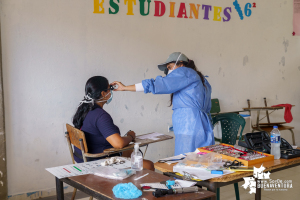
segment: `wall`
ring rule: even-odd
[[[46,168],[66,164],[71,162],[66,141],[64,137],[65,123],[70,123],[76,108],[84,93],[84,86],[87,79],[95,75],[103,75],[111,81],[117,80],[127,84],[137,83],[146,78],[153,78],[164,73],[158,71],[156,65],[164,61],[171,52],[178,51],[184,52],[188,57],[194,60],[200,70],[206,75],[213,88],[212,97],[220,99],[222,111],[238,110],[247,106],[246,99],[251,99],[252,106],[263,106],[263,97],[267,97],[270,105],[281,103],[289,103],[297,105],[292,109],[294,120],[290,125],[295,126],[297,144],[300,145],[299,126],[300,107],[299,79],[300,73],[300,38],[292,35],[292,1],[259,1],[256,8],[252,8],[252,15],[241,21],[230,0],[189,0],[184,3],[197,3],[223,7],[232,7],[231,20],[227,22],[212,21],[213,13],[210,13],[210,20],[203,20],[203,12],[200,8],[199,19],[169,18],[169,4],[166,0],[167,13],[161,17],[154,17],[154,6],[152,2],[149,16],[140,16],[139,11],[139,2],[133,6],[134,16],[126,15],[127,8],[121,0],[119,14],[108,14],[109,2],[104,2],[105,14],[93,14],[94,6],[92,0],[43,1],[39,0],[1,0],[1,7],[4,86],[5,106],[5,122],[7,137],[8,183],[9,195],[25,194],[23,198],[30,198],[34,191],[49,191],[55,187],[54,177],[44,170]],[[168,107],[169,95],[153,95],[140,93],[114,93],[114,98],[111,104],[105,107],[123,133],[130,129],[134,130],[139,134],[155,131],[165,133],[173,111]],[[155,161],[160,158],[172,155],[174,148],[174,140],[150,145],[146,158]],[[278,111],[273,118],[282,121],[283,111]],[[284,133],[284,137],[291,141],[289,134]],[[247,1],[239,0],[243,7]],[[178,11],[178,3],[174,9]],[[189,6],[187,12],[189,17]]]

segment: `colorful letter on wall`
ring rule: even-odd
[[[175,2],[170,2],[170,13],[169,17],[175,17],[174,12]]]
[[[140,4],[140,14],[143,16],[149,15],[150,5],[151,0],[147,0],[148,3],[148,10],[146,14],[144,10],[146,9],[144,9],[145,7],[145,2],[146,0],[139,0]]]
[[[109,9],[109,14],[117,14],[119,11],[119,5],[118,4],[113,1],[115,0],[110,0],[110,2],[109,2],[111,7],[115,10],[114,13],[111,9],[110,7]],[[116,1],[119,3],[119,0]]]
[[[95,13],[104,14],[104,10],[103,6],[104,0],[102,0],[100,3],[99,0],[94,0],[94,12],[92,13]],[[100,8],[101,6],[101,10],[100,12]]]
[[[211,11],[211,6],[209,5],[202,5],[202,11],[204,8],[204,18],[202,19],[209,20],[209,11]]]
[[[128,10],[127,15],[134,15],[133,10],[133,4],[136,5],[136,0],[124,0],[124,2],[125,6],[128,1],[128,5],[127,3],[128,7]]]
[[[226,7],[224,10],[224,14],[227,18],[228,19],[223,18],[223,22],[225,22],[230,21],[231,17],[231,15],[230,14],[232,12],[231,9],[231,7]],[[231,12],[229,13],[228,11],[226,10],[229,10]]]
[[[180,3],[180,6],[179,11],[177,17],[178,18],[182,18],[183,16],[184,15],[185,15],[184,18],[188,18],[186,14],[186,10],[185,3]]]
[[[154,1],[155,5],[155,11],[154,16],[160,17],[164,15],[165,13],[166,7],[165,9],[165,4],[161,1]]]
[[[221,21],[221,19],[222,19],[220,15],[222,10],[222,7],[218,7],[214,6],[214,19],[212,20],[217,21]]]
[[[193,18],[192,15],[193,12],[196,20],[197,19],[198,19],[199,8],[200,4],[197,4],[197,8],[196,8],[195,4],[191,3],[189,4],[190,6],[190,17],[188,18]]]

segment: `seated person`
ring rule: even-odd
[[[86,142],[87,142],[88,152],[92,154],[101,153],[106,149],[111,148],[122,148],[126,146],[135,139],[135,132],[131,131],[127,132],[127,136],[121,137],[119,128],[114,124],[112,119],[110,115],[103,109],[103,106],[110,103],[113,97],[113,94],[108,81],[105,77],[99,76],[94,76],[89,79],[86,84],[85,89],[85,97],[81,102],[73,118],[73,124],[75,128],[82,130],[85,134]],[[83,162],[82,154],[80,149],[74,147],[74,158],[77,163]],[[154,166],[152,161],[147,160],[143,160],[143,166],[145,169],[154,170]],[[119,156],[130,157],[132,150],[127,151],[123,151],[123,155],[118,153],[108,156],[110,157],[115,156]],[[87,157],[88,161],[97,160],[105,157],[99,158],[88,158]]]

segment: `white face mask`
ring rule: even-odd
[[[102,98],[101,99],[105,98],[107,95],[111,94],[110,98],[108,100],[97,101],[98,102],[105,102],[106,101],[106,104],[108,104],[112,101],[113,95],[112,90],[110,90],[110,93],[109,93]]]
[[[175,68],[179,58],[180,58],[180,57],[182,53],[181,52],[177,59],[175,63],[175,64],[171,70],[168,70],[168,74],[169,74],[174,71],[174,67]]]

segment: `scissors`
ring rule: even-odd
[[[186,157],[181,157],[183,158],[177,159],[164,160],[160,160],[157,162],[161,163],[165,163],[169,161],[177,161],[182,160]]]

